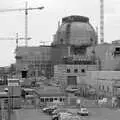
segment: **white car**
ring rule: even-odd
[[[59,116],[60,120],[68,120],[72,117],[72,113],[65,112],[61,112],[60,114],[60,118]]]
[[[46,107],[42,109],[43,112],[47,112],[47,110],[51,109],[48,107]]]
[[[89,113],[88,112],[87,108],[81,108],[77,113],[82,116],[85,116],[83,115],[88,116]]]

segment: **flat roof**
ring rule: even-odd
[[[64,96],[64,93],[60,91],[46,90],[42,90],[38,89],[40,90],[35,90],[35,92],[38,96],[43,97],[52,97],[50,96],[54,97],[59,96]]]

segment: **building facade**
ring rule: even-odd
[[[116,41],[112,43],[108,43],[98,44],[98,37],[97,32],[91,25],[88,17],[80,16],[69,16],[67,17],[62,18],[62,23],[59,25],[57,30],[54,36],[54,39],[50,46],[27,47],[18,47],[16,50],[16,66],[18,74],[21,74],[22,69],[23,70],[27,70],[28,72],[28,77],[38,77],[43,75],[49,78],[54,77],[54,79],[66,84],[64,85],[74,85],[81,84],[81,82],[87,82],[90,78],[93,79],[88,75],[92,75],[96,74],[96,71],[119,71],[120,69],[120,46],[119,41]],[[106,85],[107,84],[103,79],[102,83],[104,81]],[[88,73],[92,71],[92,74]],[[92,83],[92,80],[89,81]]]
[[[27,70],[25,71],[29,72],[27,73],[27,77],[38,77],[42,75],[49,76],[53,74],[54,73],[50,73],[54,70],[50,70],[53,69],[51,65],[51,47],[49,46],[39,46],[37,47],[18,47],[16,50],[16,69],[19,76],[21,76],[21,71]]]

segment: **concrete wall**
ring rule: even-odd
[[[87,80],[87,84],[91,85],[92,86],[98,90],[99,91],[101,91],[105,93],[105,94],[112,95],[116,92],[117,94],[119,90],[118,88],[115,92],[114,90],[116,89],[113,87],[117,80],[118,81],[120,82],[120,71],[88,71],[89,80],[88,78]]]
[[[95,54],[97,59],[100,59],[101,63],[101,69],[105,71],[109,70],[113,71],[117,68],[119,68],[120,70],[120,56],[113,57],[115,56],[113,54],[116,47],[120,47],[119,45],[113,44],[109,44],[105,43],[107,44],[100,44],[94,47],[92,46],[93,47],[88,47],[87,50],[87,55],[92,55],[92,50],[94,49],[95,50]]]
[[[86,71],[91,71],[95,70],[96,71],[97,70],[97,66],[95,65],[73,65],[59,64],[60,65],[55,65],[54,68],[54,79],[57,81],[63,82],[67,87],[67,77],[70,76],[76,76],[77,78],[77,84],[85,83],[87,79],[88,80],[89,79],[89,75],[92,75],[90,74]],[[68,74],[67,69],[70,69],[70,71]],[[76,72],[73,70],[77,69],[79,71]],[[82,71],[83,69],[84,71],[85,72]]]
[[[86,70],[85,73],[82,73],[80,70],[83,68],[85,68],[85,66],[75,65],[56,65],[54,68],[54,79],[57,81],[61,81],[59,82],[63,84],[61,85],[65,87],[69,86],[67,84],[67,76],[77,76],[77,84],[78,86],[82,84],[86,84],[90,85],[97,90],[100,91],[104,92],[106,94],[112,95],[114,91],[114,87],[113,87],[117,80],[120,84],[120,71],[99,71],[95,70],[95,65],[91,71],[87,65],[87,69],[84,70]],[[65,71],[69,68],[71,71],[72,72],[68,73]],[[78,68],[78,72],[76,73],[74,73],[74,69]]]
[[[53,64],[57,64],[61,62],[64,56],[68,56],[68,50],[67,46],[63,45],[60,45],[52,47],[51,52],[51,60]]]

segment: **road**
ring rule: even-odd
[[[80,120],[119,120],[120,118],[120,110],[117,110],[109,108],[100,108],[91,101],[89,99],[89,103],[88,101],[84,101],[85,106],[87,107],[90,114],[88,117],[81,117],[82,119]],[[29,105],[25,103],[24,104],[24,108],[20,110],[15,110],[16,115],[16,119],[15,120],[51,120],[51,116],[45,114],[39,109],[35,109],[35,106],[33,105]],[[73,108],[69,109],[71,112],[76,113],[77,113],[77,109],[71,109]],[[13,120],[15,119],[11,119]]]
[[[88,108],[88,110],[90,114],[90,115],[85,117],[81,117],[82,119],[83,120],[119,120],[120,118],[120,110],[116,110],[105,108]],[[39,109],[20,109],[22,110],[17,110],[15,111],[16,115],[16,120],[51,120],[51,116],[45,114]],[[70,109],[68,110],[74,113],[78,112],[77,111],[77,109]]]
[[[42,112],[41,110],[33,109],[20,109],[22,110],[18,110],[14,111],[16,112],[16,117],[17,119],[15,120],[51,120],[51,117],[43,113]]]
[[[120,118],[120,111],[118,110],[113,110],[106,108],[91,108],[90,111],[91,114],[90,117],[89,117],[85,120],[119,120]]]
[[[89,114],[90,112],[89,116],[84,117],[80,117],[84,120],[119,120],[120,118],[120,110],[116,110],[105,108],[88,108]],[[69,109],[70,112],[77,113],[77,109]]]

